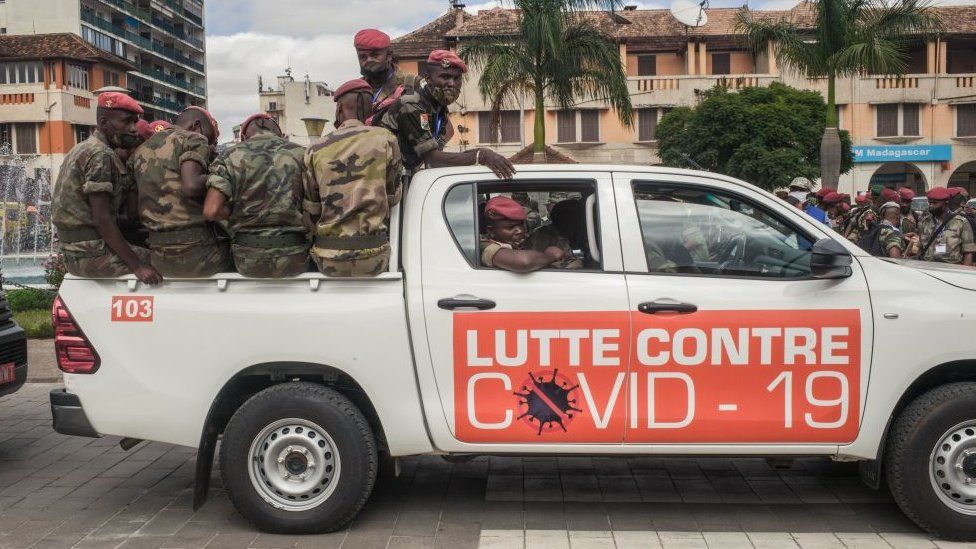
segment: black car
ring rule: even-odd
[[[26,381],[28,368],[26,335],[23,329],[17,325],[13,318],[13,314],[6,299],[5,295],[0,289],[0,397],[17,391]]]

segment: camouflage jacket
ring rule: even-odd
[[[397,138],[405,167],[410,170],[414,170],[421,166],[425,155],[435,150],[443,150],[449,135],[448,128],[451,124],[446,107],[442,106],[421,87],[412,93],[404,95],[393,103],[377,124],[393,133]]]
[[[65,158],[53,192],[51,207],[52,223],[60,230],[75,230],[85,228],[94,228],[94,220],[88,200],[88,194],[103,192],[112,194],[113,200],[112,215],[116,216],[134,183],[126,166],[111,148],[103,134],[96,130],[91,137],[72,148]],[[93,248],[107,249],[101,239],[89,242],[62,243],[61,248],[66,253],[90,254],[97,251]]]
[[[853,243],[858,244],[863,235],[870,231],[877,219],[877,215],[873,207],[869,206],[864,206],[859,209],[851,211],[847,223],[844,235]]]
[[[397,70],[389,74],[387,79],[381,87],[373,90],[372,101],[372,116],[367,121],[367,125],[372,125],[380,120],[393,103],[402,95],[412,93],[417,79],[415,75],[400,72],[401,71]]]
[[[206,172],[209,162],[210,148],[206,138],[199,134],[176,127],[172,127],[155,134],[134,152],[130,161],[139,196],[139,211],[141,220],[150,231],[166,231],[205,226],[207,223],[203,215],[202,199],[189,199],[182,195],[181,164],[186,161],[196,161]]]
[[[574,256],[570,242],[564,237],[551,225],[545,225],[532,232],[519,248],[524,249],[531,249],[540,252],[544,252],[549,247],[558,247],[563,251],[564,255],[562,259],[551,264],[551,268],[564,269],[580,269],[584,267],[583,261]]]
[[[901,232],[904,234],[917,233],[918,225],[914,213],[910,213],[902,216],[902,221],[900,227]]]
[[[890,256],[890,252],[892,248],[897,248],[899,252],[904,253],[906,248],[906,242],[901,231],[898,227],[894,227],[886,222],[883,222],[877,233],[881,249],[886,257]]]
[[[401,160],[395,137],[385,129],[366,126],[358,120],[347,120],[334,132],[311,145],[305,155],[304,186],[305,190],[304,211],[311,217],[318,219],[315,231],[316,238],[350,238],[350,244],[355,238],[387,234],[390,207],[398,203],[401,197]],[[379,246],[367,246],[350,250],[342,250],[326,245],[315,245],[313,252],[316,256],[327,259],[361,259],[373,256],[389,248],[388,244]]]
[[[922,260],[958,264],[962,264],[963,254],[976,252],[976,245],[972,228],[966,218],[960,213],[952,213],[950,218],[945,224],[944,228],[932,239],[936,231],[942,223],[941,220],[937,220],[930,214],[926,213],[920,220],[918,226],[921,245],[924,249],[931,239],[932,242],[925,251]]]
[[[307,231],[302,215],[304,147],[290,142],[265,130],[246,141],[227,148],[211,165],[207,188],[218,190],[227,197],[231,213],[227,223],[232,236],[243,232],[266,236]]]

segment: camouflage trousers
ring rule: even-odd
[[[227,272],[232,270],[232,264],[228,242],[224,240],[186,244],[159,245],[150,247],[151,264],[165,277],[188,278],[201,278],[208,277],[221,272]]]
[[[232,246],[233,259],[239,273],[250,278],[281,278],[297,276],[309,270],[309,255],[307,246],[303,246],[283,248],[262,248],[236,245]]]
[[[75,276],[90,278],[112,278],[132,274],[132,271],[120,257],[109,249],[106,253],[96,255],[80,254],[64,252],[65,264],[68,272]],[[141,247],[131,246],[132,250],[136,253],[142,263],[148,264],[150,260],[149,250]]]
[[[324,258],[313,254],[313,258],[320,272],[331,277],[367,277],[376,276],[388,270],[392,251],[387,247],[383,252],[363,258],[351,258],[345,259],[340,256],[336,258]]]

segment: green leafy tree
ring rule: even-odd
[[[835,94],[835,78],[865,74],[900,74],[904,72],[911,42],[941,29],[941,22],[926,0],[807,0],[815,11],[815,23],[812,29],[802,28],[790,21],[755,18],[746,8],[739,12],[738,23],[745,31],[749,42],[756,53],[765,53],[772,44],[779,64],[811,78],[827,78],[826,126],[822,138],[821,168],[824,186],[836,188],[840,172],[841,154]]]
[[[818,92],[799,90],[780,83],[774,83],[767,87],[750,87],[737,92],[730,92],[720,86],[705,92],[702,101],[694,108],[677,108],[666,114],[658,124],[659,154],[665,165],[676,167],[693,167],[689,159],[705,169],[739,178],[769,190],[789,183],[794,177],[803,176],[813,179],[820,177],[820,142],[825,126],[825,102]],[[842,131],[842,171],[848,171],[854,163],[849,135]]]
[[[462,45],[460,52],[463,59],[482,73],[478,84],[481,95],[492,104],[492,125],[497,128],[500,110],[504,104],[516,104],[524,97],[534,100],[535,117],[534,134],[534,152],[542,153],[546,144],[545,105],[547,99],[562,108],[570,108],[581,98],[604,100],[615,110],[622,123],[630,126],[634,118],[625,70],[620,58],[619,47],[599,31],[586,17],[584,11],[588,9],[608,9],[621,6],[621,0],[513,0],[512,4],[519,12],[519,29],[516,34],[480,37]]]

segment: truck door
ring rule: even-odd
[[[431,433],[439,449],[485,450],[484,445],[526,444],[623,443],[630,319],[610,174],[578,171],[535,173],[525,170],[512,182],[472,181],[473,175],[437,178],[425,196],[420,238],[408,239],[404,257],[418,257],[422,267],[422,323],[427,339],[415,348]],[[484,235],[481,207],[486,200],[497,195],[514,196],[528,206],[531,242],[540,238],[559,243],[572,253],[572,268],[552,268],[521,275],[481,264],[479,238]],[[439,402],[439,419],[430,403]],[[430,387],[436,387],[436,400],[431,400]]]
[[[614,180],[633,327],[631,385],[634,389],[626,436],[627,444],[729,444],[832,445],[856,440],[869,377],[872,334],[872,315],[866,279],[855,259],[849,277],[827,280],[811,277],[810,259],[813,242],[832,234],[789,206],[743,185],[706,176],[614,173]]]

